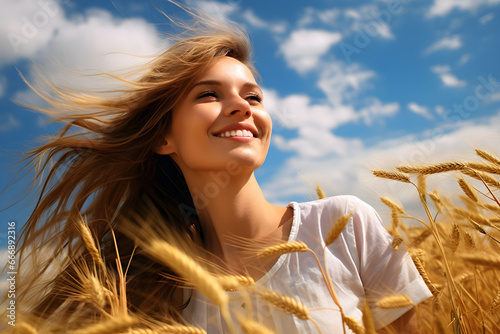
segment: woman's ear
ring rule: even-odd
[[[162,143],[161,143],[154,148],[155,153],[162,155],[168,155],[175,152],[173,145],[166,139],[166,136],[162,141]]]

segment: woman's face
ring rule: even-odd
[[[206,72],[200,75],[195,82],[194,86],[173,110],[170,129],[165,137],[166,143],[157,149],[157,153],[170,155],[179,166],[185,175],[190,171],[199,171],[222,170],[235,167],[235,163],[243,169],[252,171],[261,166],[265,159],[269,146],[272,127],[270,115],[265,111],[262,101],[262,93],[248,67],[236,59],[229,57],[221,57],[215,59]]]

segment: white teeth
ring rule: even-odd
[[[219,134],[218,136],[221,137],[235,137],[233,136],[242,137],[253,137],[253,135],[251,131],[245,130],[234,130],[230,131],[227,131]]]

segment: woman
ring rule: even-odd
[[[254,319],[278,333],[344,332],[345,328],[340,311],[361,323],[364,300],[371,304],[377,328],[403,325],[411,333],[414,313],[407,308],[384,311],[373,306],[376,300],[391,294],[407,294],[416,304],[430,295],[405,251],[390,249],[391,237],[383,228],[377,215],[370,207],[356,198],[344,196],[307,203],[292,203],[286,207],[273,205],[265,199],[253,173],[263,164],[269,147],[272,129],[271,118],[264,108],[263,95],[255,79],[256,72],[250,61],[250,47],[246,36],[235,28],[213,27],[210,32],[197,31],[198,36],[183,39],[152,61],[140,81],[128,82],[130,88],[117,97],[90,96],[54,89],[60,98],[46,97],[53,107],[48,113],[65,112],[58,120],[67,124],[54,138],[32,152],[31,158],[42,163],[38,176],[48,170],[39,201],[24,230],[21,271],[30,267],[36,275],[23,277],[24,293],[18,305],[36,305],[31,311],[37,328],[58,328],[66,331],[97,322],[99,312],[109,307],[104,302],[100,309],[86,307],[86,299],[73,293],[85,285],[76,283],[80,277],[92,276],[102,280],[117,281],[114,292],[126,300],[130,313],[146,315],[149,322],[189,323],[212,333],[223,333],[231,320],[223,317],[218,309],[196,290],[192,292],[177,273],[152,259],[136,246],[133,233],[143,227],[159,233],[170,242],[186,249],[198,244],[212,267],[224,273],[250,276],[260,286],[299,300],[310,310],[312,320],[302,320],[254,296],[250,297],[241,291],[228,292],[230,309],[235,312],[252,310]],[[311,252],[277,255],[262,259],[246,255],[254,244],[264,245],[297,240],[305,242],[327,267],[339,304],[335,303]],[[340,236],[323,251],[325,238],[333,223],[345,215],[350,215],[349,222]],[[99,248],[98,260],[89,243],[89,234],[82,238],[83,216]],[[32,266],[47,247],[52,255],[37,268]],[[47,282],[39,285],[42,294],[33,294],[41,273],[48,277]],[[57,162],[49,167],[49,158]],[[76,128],[84,129],[80,132],[69,131]]]

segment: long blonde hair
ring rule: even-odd
[[[85,248],[78,226],[84,216],[93,237],[98,243],[103,261],[110,270],[118,270],[116,266],[128,267],[127,296],[131,310],[154,314],[166,313],[178,320],[182,306],[172,304],[176,281],[164,278],[174,275],[167,269],[135,251],[134,242],[120,232],[120,223],[138,216],[147,221],[151,203],[162,219],[152,219],[148,224],[168,225],[168,229],[185,239],[203,245],[203,238],[196,214],[187,216],[182,207],[194,208],[190,194],[181,172],[170,157],[157,155],[154,150],[161,142],[170,125],[171,111],[194,83],[195,78],[206,69],[214,58],[225,56],[233,57],[245,64],[255,73],[250,60],[251,50],[247,36],[239,29],[223,26],[204,20],[207,29],[194,28],[177,43],[148,63],[139,79],[133,81],[127,80],[128,88],[112,95],[86,94],[65,90],[52,86],[50,94],[33,89],[49,103],[52,107],[38,110],[53,116],[55,120],[66,124],[59,132],[29,154],[29,160],[36,168],[36,178],[43,180],[37,204],[22,232],[22,266],[32,266],[34,262],[27,260],[43,248],[53,252],[53,256],[37,268],[31,278],[23,277],[24,286],[27,291],[37,285],[37,275],[47,271],[56,264],[61,268],[55,278],[42,286],[43,296],[29,303],[34,305],[33,312],[37,317],[48,318],[57,311],[68,315],[78,307],[68,302],[64,287],[69,285],[76,274],[75,263],[86,263],[92,266],[92,254]],[[116,247],[119,251],[118,263]]]

